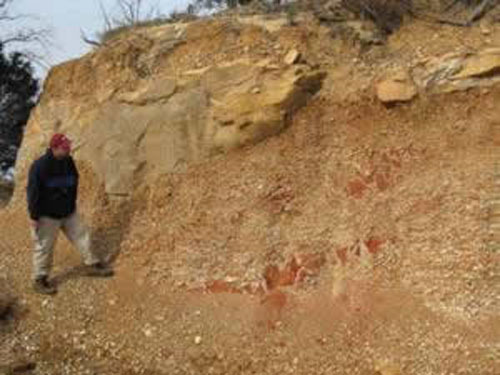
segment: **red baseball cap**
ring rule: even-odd
[[[71,151],[71,141],[67,136],[63,134],[57,133],[52,136],[50,143],[50,148],[54,149],[55,148],[61,148],[66,151]]]

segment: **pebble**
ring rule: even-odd
[[[202,340],[201,336],[196,336],[194,340],[195,344],[197,345],[201,344]]]
[[[298,62],[301,57],[301,53],[295,49],[291,49],[287,54],[284,59],[284,62],[288,65],[292,65]]]

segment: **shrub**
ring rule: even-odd
[[[364,18],[371,19],[381,31],[389,34],[399,28],[405,16],[411,13],[413,6],[413,0],[342,0],[343,6],[355,14]]]
[[[287,18],[289,25],[295,25],[296,23],[296,17],[298,12],[297,7],[295,3],[293,3],[289,5],[286,10]]]

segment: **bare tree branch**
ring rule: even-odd
[[[5,46],[11,46],[10,50],[14,49],[31,61],[40,66],[47,67],[43,54],[34,52],[37,47],[41,48],[46,52],[51,41],[50,30],[46,28],[23,27],[19,28],[15,28],[15,22],[21,20],[32,18],[28,15],[18,14],[12,14],[10,6],[13,4],[13,0],[0,0],[0,30],[9,30],[0,34],[0,45]]]
[[[11,34],[5,36],[0,42],[5,46],[12,43],[37,43],[46,46],[48,42],[48,30],[32,29],[23,29]]]
[[[109,16],[109,15],[102,2],[101,0],[99,3],[102,19],[103,17],[104,25],[104,30],[109,30],[113,28],[113,23]]]
[[[80,30],[81,38],[86,44],[96,47],[100,47],[101,45],[101,43],[95,40],[91,39],[87,36],[83,30]]]
[[[89,38],[82,30],[81,35],[81,39],[87,44],[94,46],[99,46],[103,43],[97,40],[104,38],[102,37],[116,29],[136,26],[142,22],[161,17],[160,14],[158,3],[147,7],[146,5],[147,1],[143,0],[115,0],[115,6],[116,12],[113,14],[107,10],[101,0],[99,3],[100,11],[103,22],[103,27],[102,31],[98,32],[94,38]]]

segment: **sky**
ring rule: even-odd
[[[51,43],[45,51],[40,51],[44,56],[49,66],[78,57],[89,51],[90,47],[81,40],[81,29],[89,36],[102,29],[103,23],[99,4],[99,0],[14,0],[12,9],[15,13],[30,15],[23,22],[30,26],[49,28],[51,32]],[[189,4],[189,0],[150,0],[150,5],[157,5],[161,12],[168,15],[173,9],[182,10]],[[101,0],[105,8],[111,12],[116,10],[115,4],[117,0]],[[48,69],[37,66],[37,74],[43,77]]]

